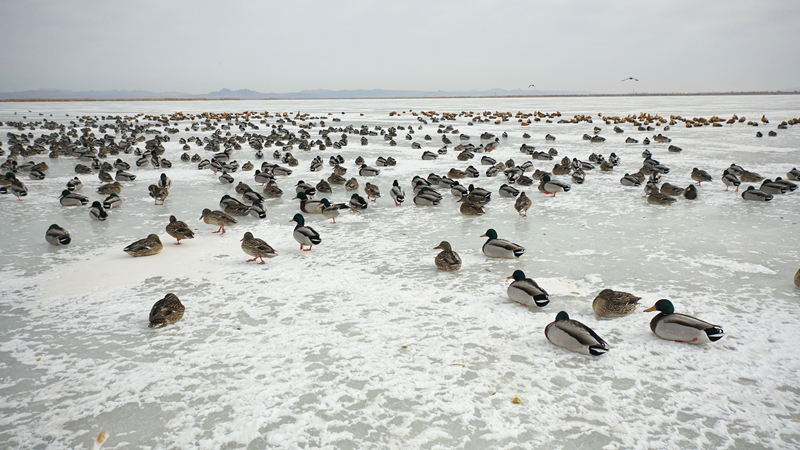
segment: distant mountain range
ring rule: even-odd
[[[590,92],[562,91],[544,91],[529,89],[507,90],[503,89],[459,91],[431,91],[374,89],[370,90],[306,90],[290,93],[263,93],[247,89],[232,90],[226,88],[218,91],[200,95],[177,92],[154,92],[135,90],[90,91],[77,91],[54,89],[45,89],[0,93],[0,100],[31,99],[56,100],[77,99],[108,100],[129,99],[133,100],[150,99],[287,99],[351,99],[374,98],[430,98],[453,97],[495,97],[540,96],[569,95],[590,95]]]

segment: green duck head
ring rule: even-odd
[[[291,222],[295,222],[299,225],[297,226],[303,226],[304,224],[304,217],[300,214],[299,213],[294,215],[292,220],[289,221]]]
[[[556,322],[561,321],[569,320],[569,316],[567,312],[563,311],[560,311],[557,315],[555,319]]]
[[[526,276],[523,271],[519,270],[515,270],[512,275],[512,276],[507,277],[507,279],[512,279],[512,278],[516,281],[522,281],[526,279]]]
[[[295,199],[299,199],[307,202],[308,198],[305,192],[300,192],[296,195]]]
[[[330,207],[330,203],[329,202],[326,198],[323,198],[319,201],[326,207]]]
[[[497,232],[493,229],[488,229],[485,234],[480,236],[481,237],[487,237],[490,239],[497,239],[498,237]]]
[[[70,195],[70,191],[68,190],[63,190],[61,194],[60,198],[63,197]]]
[[[645,312],[658,311],[666,315],[673,314],[674,312],[674,307],[670,300],[665,299],[661,299],[656,302],[654,306],[645,310]]]

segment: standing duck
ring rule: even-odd
[[[69,232],[65,229],[56,224],[52,224],[46,232],[45,237],[46,241],[51,244],[56,246],[61,245],[66,245],[71,242],[71,238]]]
[[[364,191],[367,196],[367,198],[374,202],[381,197],[380,188],[376,185],[366,182],[364,187]]]
[[[124,248],[124,251],[130,255],[136,257],[154,255],[162,252],[163,246],[157,234],[150,234],[147,238],[141,239]]]
[[[519,270],[515,270],[512,275],[506,278],[515,280],[507,287],[507,294],[512,300],[525,306],[530,306],[534,305],[540,307],[546,306],[549,302],[549,297],[547,292],[537,284],[535,280],[526,277],[523,271]]]
[[[480,237],[487,237],[488,239],[481,248],[483,252],[487,257],[514,259],[519,258],[526,250],[521,246],[504,239],[498,239],[497,232],[493,229],[488,229],[488,231]]]
[[[574,352],[597,356],[604,354],[610,349],[609,345],[590,328],[582,323],[578,321],[570,319],[568,314],[564,311],[560,311],[557,315],[554,322],[547,325],[545,329],[545,336],[551,343]]]
[[[608,289],[604,289],[597,295],[592,304],[592,308],[598,316],[607,318],[614,317],[622,317],[631,314],[635,309],[638,303],[641,298],[625,292]]]
[[[394,201],[396,206],[400,206],[403,203],[405,195],[404,189],[400,186],[398,180],[394,180],[393,185],[390,191],[390,194]]]
[[[185,307],[174,293],[168,293],[165,297],[154,304],[149,315],[149,328],[157,328],[162,327],[180,320],[183,316],[185,311]]]
[[[658,336],[663,339],[694,344],[703,344],[713,342],[722,338],[724,334],[723,330],[720,326],[714,325],[691,316],[675,313],[673,304],[668,299],[661,299],[656,302],[654,306],[645,310],[646,312],[657,311],[661,312],[651,320],[650,327],[653,332]]]
[[[442,250],[435,258],[435,263],[438,270],[448,271],[452,271],[460,269],[462,264],[462,261],[458,253],[452,250],[451,246],[448,241],[442,241],[438,246],[433,248]]]
[[[159,201],[161,202],[160,205],[163,205],[165,200],[169,194],[169,190],[165,188],[162,188],[154,184],[148,186],[149,194],[155,201],[155,205],[159,205]]]
[[[727,191],[729,187],[734,186],[736,187],[736,192],[738,192],[741,182],[735,173],[730,170],[730,168],[724,171],[722,177],[722,181],[726,186],[725,190]]]
[[[225,234],[225,226],[231,226],[237,223],[237,221],[227,214],[221,211],[216,210],[212,211],[207,208],[202,211],[201,218],[206,224],[217,225],[221,227],[218,230],[212,233],[218,233]]]
[[[271,258],[277,255],[276,251],[271,246],[261,239],[255,238],[251,232],[246,232],[241,240],[242,244],[241,245],[242,250],[247,254],[254,257],[251,259],[247,260],[247,262],[255,261],[256,259],[260,259],[259,264],[265,264],[263,257]]]
[[[335,218],[339,216],[341,210],[345,209],[349,209],[349,206],[343,203],[336,203],[332,204],[325,198],[320,200],[322,206],[321,213],[327,218],[332,219],[332,223],[336,223]]]
[[[300,214],[295,214],[293,218],[290,222],[297,222],[293,234],[294,239],[301,245],[301,250],[306,251],[310,251],[313,245],[318,245],[322,242],[320,236],[312,227],[304,225],[304,217]],[[309,249],[304,249],[304,245],[308,245]]]
[[[567,184],[559,181],[553,180],[547,175],[544,175],[540,183],[540,190],[547,194],[553,193],[552,197],[555,197],[557,192],[567,192],[572,188]]]
[[[300,210],[305,213],[310,214],[317,214],[322,212],[321,207],[320,201],[314,200],[309,199],[305,192],[299,192],[293,199],[300,199]]]
[[[194,233],[184,221],[178,221],[174,215],[169,216],[169,223],[166,227],[166,232],[172,237],[177,239],[176,245],[181,245],[180,239],[194,239]]]
[[[699,169],[695,167],[691,173],[691,178],[699,183],[700,186],[702,182],[710,182],[714,180],[709,173],[704,170]]]
[[[532,203],[531,199],[527,196],[525,192],[521,192],[515,202],[514,208],[518,211],[519,215],[527,217],[527,210],[531,207]]]

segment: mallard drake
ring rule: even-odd
[[[123,170],[123,171],[131,169],[130,168],[130,164],[118,158],[115,162],[114,161],[113,167],[118,170]]]
[[[248,188],[243,192],[242,197],[245,201],[250,203],[259,202],[259,203],[264,201],[264,197],[260,194]]]
[[[274,176],[271,174],[267,172],[261,172],[260,170],[256,170],[255,173],[254,178],[255,182],[260,183],[261,186],[271,181],[271,180],[274,181]]]
[[[317,214],[321,213],[321,205],[320,201],[314,200],[310,200],[307,195],[303,192],[299,192],[293,199],[300,199],[300,210],[305,213],[310,214]]]
[[[254,217],[259,219],[263,219],[267,217],[267,209],[262,202],[253,202],[249,209],[249,214]]]
[[[738,192],[741,182],[735,173],[730,170],[730,168],[724,171],[722,177],[722,181],[726,187],[726,192],[730,186],[736,186],[736,192]]]
[[[286,176],[291,175],[292,171],[291,169],[285,168],[278,165],[273,165],[270,170],[270,173],[275,176]]]
[[[247,254],[254,257],[251,259],[247,260],[247,262],[255,261],[256,259],[260,259],[259,264],[264,264],[263,256],[264,257],[272,258],[278,254],[271,246],[261,239],[255,238],[251,232],[246,232],[241,240],[241,249]]]
[[[79,206],[88,204],[88,198],[80,194],[67,190],[63,190],[59,198],[59,201],[62,206]]]
[[[100,221],[104,221],[108,218],[108,214],[105,210],[102,205],[99,201],[94,201],[91,206],[89,212],[92,219]]]
[[[568,184],[555,180],[551,180],[549,176],[544,175],[541,181],[539,186],[539,190],[547,194],[552,193],[554,198],[557,192],[568,192],[571,188]]]
[[[683,195],[684,189],[666,182],[660,186],[660,193],[670,196],[674,197]]]
[[[102,185],[96,189],[96,193],[103,195],[108,195],[114,193],[121,194],[122,185],[117,181],[107,184]]]
[[[136,179],[136,175],[133,174],[122,170],[117,170],[115,177],[116,182],[123,181],[133,181]]]
[[[367,196],[367,198],[372,200],[373,202],[382,196],[381,195],[380,190],[378,186],[370,183],[366,182],[364,187],[364,191]]]
[[[786,174],[787,178],[787,179],[796,181],[800,180],[800,172],[797,168],[793,168]]]
[[[638,302],[641,298],[625,292],[608,289],[604,289],[597,295],[592,304],[592,308],[597,315],[601,317],[622,317],[634,312]]]
[[[675,202],[676,199],[667,195],[663,194],[659,192],[653,192],[647,195],[647,202],[651,204],[658,205],[669,205]],[[647,184],[650,185],[650,183]]]
[[[225,226],[231,226],[237,223],[237,221],[227,214],[221,211],[217,210],[213,211],[207,208],[202,211],[201,219],[203,219],[206,224],[217,225],[221,227],[218,230],[212,233],[218,233],[225,234]]]
[[[347,204],[341,203],[336,203],[332,204],[325,198],[320,200],[322,205],[321,210],[322,214],[327,218],[332,219],[332,223],[336,223],[335,218],[339,216],[341,210],[347,209],[351,208]]]
[[[155,205],[159,205],[159,201],[161,202],[160,205],[163,205],[165,200],[169,194],[169,189],[161,188],[154,184],[148,186],[149,194],[155,201]]]
[[[472,202],[483,204],[488,203],[491,199],[491,192],[483,188],[475,187],[472,183],[468,187],[469,192],[468,196]]]
[[[326,181],[324,180],[320,180],[320,181],[316,186],[316,190],[321,193],[325,193],[328,194],[332,193],[332,189],[330,184]]]
[[[698,193],[697,188],[693,185],[689,185],[685,190],[683,195],[685,199],[693,200],[697,198]]]
[[[551,343],[577,353],[596,356],[601,355],[609,351],[609,345],[590,328],[582,323],[578,321],[570,319],[568,314],[564,311],[560,311],[557,315],[554,322],[547,325],[545,329],[545,336]]]
[[[747,190],[742,193],[742,198],[746,200],[759,201],[771,201],[774,197],[773,195],[763,191],[755,188],[752,186],[748,186]]]
[[[225,171],[223,171],[223,172],[218,178],[221,184],[225,185],[234,183],[234,178],[229,174]]]
[[[532,203],[531,199],[527,196],[525,192],[521,192],[515,202],[514,208],[518,211],[519,215],[527,217],[527,210],[531,207]]]
[[[436,191],[430,188],[426,187],[422,187],[412,201],[417,205],[424,206],[435,206],[439,204],[442,198]]]
[[[312,198],[316,193],[316,188],[310,184],[302,180],[299,180],[295,187],[296,194],[305,193],[307,197]]]
[[[586,174],[585,173],[582,169],[577,169],[572,172],[570,176],[573,181],[574,182],[578,184],[583,184],[584,183]],[[601,164],[601,170],[603,170],[602,167],[603,167]],[[606,163],[609,164],[610,166],[610,163]]]
[[[4,187],[4,193],[11,193],[15,195],[21,202],[22,198],[28,195],[28,190],[24,183],[17,178],[13,178],[10,184]]]
[[[348,180],[345,184],[345,189],[348,191],[354,191],[359,189],[359,184],[356,178],[352,176],[352,178]]]
[[[645,310],[645,312],[657,311],[661,312],[653,318],[650,323],[651,330],[658,336],[663,339],[694,344],[703,344],[717,341],[722,338],[724,334],[723,330],[720,326],[714,325],[691,316],[675,313],[673,304],[668,299],[661,299],[656,302],[654,306]]]
[[[371,167],[370,167],[365,164],[360,165],[359,174],[361,176],[375,176],[379,175],[381,171],[378,169]]]
[[[61,245],[66,245],[71,242],[71,238],[69,232],[65,229],[56,224],[52,224],[46,232],[45,237],[46,241],[51,244],[56,246]]]
[[[105,209],[112,209],[121,206],[122,199],[115,193],[111,193],[102,203]]]
[[[511,276],[507,277],[507,280],[513,279],[514,281],[507,287],[507,294],[512,300],[525,306],[532,306],[545,307],[549,302],[549,297],[547,292],[537,284],[535,280],[526,277],[523,271],[519,270],[515,270]]]
[[[154,255],[162,252],[163,246],[157,234],[150,234],[147,238],[141,239],[124,248],[124,251],[130,255],[136,257]]]
[[[158,183],[157,182],[158,187],[165,189],[169,189],[171,187],[172,183],[170,178],[164,173],[162,173],[159,178]]]
[[[482,248],[484,254],[489,257],[515,259],[520,257],[526,250],[521,246],[504,239],[498,239],[497,232],[493,229],[488,229],[486,233],[480,236],[488,238]]]
[[[620,183],[625,186],[640,186],[641,182],[638,178],[627,173],[620,179]]]
[[[797,184],[787,180],[783,180],[781,177],[777,177],[773,183],[775,183],[780,184],[784,186],[790,191],[794,191],[798,188]]]
[[[449,271],[461,269],[462,261],[458,253],[452,250],[451,246],[448,241],[443,241],[437,246],[433,248],[442,250],[435,258],[435,263],[438,270]]]
[[[506,184],[502,184],[499,189],[499,196],[506,198],[513,198],[519,195],[520,191],[513,187]]]
[[[177,239],[176,245],[181,245],[180,239],[194,239],[194,233],[191,229],[186,223],[182,221],[178,221],[174,215],[170,215],[169,219],[169,223],[166,227],[166,232],[172,237]]]
[[[313,245],[318,245],[322,242],[320,236],[312,227],[304,225],[304,217],[300,214],[295,214],[293,218],[290,222],[297,222],[293,234],[294,239],[301,245],[301,250],[306,251],[310,251]],[[304,249],[305,244],[309,246],[309,249]]]
[[[396,206],[400,206],[404,201],[405,193],[403,188],[399,184],[398,180],[394,180],[393,185],[390,191],[390,194],[394,201]]]
[[[69,191],[78,191],[82,189],[83,185],[81,181],[78,177],[74,177],[73,179],[68,181],[66,186]],[[112,181],[114,180],[109,180]]]
[[[461,197],[458,201],[462,203],[460,209],[461,214],[466,215],[473,215],[471,216],[481,215],[485,214],[485,212],[480,204],[475,202],[471,200],[467,197]]]
[[[456,181],[455,180],[451,186],[450,187],[450,193],[457,197],[465,197],[469,195],[469,191],[468,188],[460,184]]]
[[[32,169],[29,173],[29,178],[32,180],[43,180],[47,177],[46,176],[45,172],[36,169]]]
[[[267,183],[262,192],[264,193],[265,197],[272,198],[278,198],[283,195],[283,191],[278,187],[277,183],[274,179],[270,179]]]
[[[165,297],[154,304],[149,315],[149,328],[157,328],[162,327],[180,320],[183,316],[185,311],[185,307],[174,293],[168,293]]]
[[[357,193],[353,193],[351,197],[348,204],[349,206],[354,212],[366,210],[368,206],[368,204],[365,199]]]
[[[691,173],[691,179],[697,181],[699,186],[703,181],[710,182],[714,180],[709,173],[704,170],[699,169],[695,167]]]
[[[765,179],[762,183],[759,189],[764,192],[775,195],[782,194],[789,192],[789,187],[780,183],[776,183],[769,179]]]

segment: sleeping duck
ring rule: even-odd
[[[545,329],[545,336],[551,343],[574,352],[597,356],[604,354],[610,349],[609,345],[590,328],[582,323],[578,321],[570,319],[568,314],[564,311],[560,311],[557,315],[554,322],[547,325]]]

